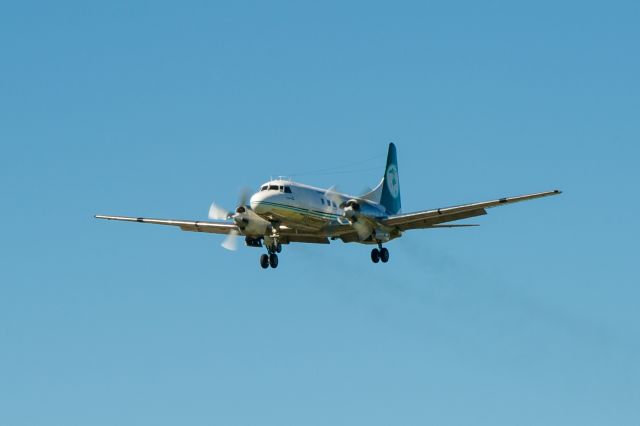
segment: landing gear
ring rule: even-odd
[[[382,246],[380,242],[379,244],[379,250],[378,248],[374,248],[371,252],[371,259],[373,263],[377,263],[382,260],[382,263],[387,263],[389,259],[389,252],[387,248],[383,247]]]
[[[380,259],[383,263],[387,263],[389,259],[389,253],[388,249],[383,247],[384,248],[380,249]]]
[[[277,268],[279,261],[277,253],[280,253],[282,250],[282,245],[279,243],[267,246],[267,253],[260,256],[260,265],[263,269],[272,268]]]
[[[265,269],[269,267],[270,262],[269,255],[265,254],[262,254],[260,258],[260,264],[263,269]]]
[[[279,260],[278,259],[278,255],[275,253],[271,253],[269,254],[262,254],[260,257],[260,266],[264,269],[266,269],[270,267],[273,268],[277,268]]]

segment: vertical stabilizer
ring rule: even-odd
[[[401,207],[400,187],[398,170],[396,146],[390,142],[389,147],[385,172],[382,183],[382,191],[380,200],[380,204],[384,206],[388,214],[392,215],[400,213]]]

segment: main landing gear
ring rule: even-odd
[[[381,261],[383,262],[381,263],[387,263],[389,259],[389,252],[387,248],[383,247],[381,243],[378,243],[379,248],[374,248],[371,252],[371,259],[373,263],[377,263]]]
[[[269,267],[276,269],[278,265],[278,257],[277,253],[279,253],[282,251],[282,247],[280,243],[276,243],[274,247],[267,247],[268,254],[262,254],[260,258],[260,264],[263,269],[267,269]]]

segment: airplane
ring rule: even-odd
[[[175,226],[184,231],[202,232],[228,235],[221,246],[232,250],[236,249],[238,237],[243,236],[247,247],[265,247],[267,252],[260,256],[260,266],[264,269],[277,268],[282,246],[293,243],[305,243],[326,244],[338,239],[346,243],[352,242],[378,246],[371,250],[370,257],[373,263],[388,263],[390,251],[382,245],[402,236],[407,230],[479,226],[474,224],[451,224],[456,221],[487,214],[486,209],[522,201],[561,194],[560,189],[486,201],[401,214],[401,198],[396,145],[389,143],[385,172],[381,181],[373,190],[358,196],[340,193],[333,187],[326,189],[310,186],[283,177],[266,182],[248,199],[243,197],[234,212],[228,212],[214,203],[210,207],[208,221],[196,221],[119,216],[95,215],[96,219],[102,219]]]

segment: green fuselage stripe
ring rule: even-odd
[[[265,201],[261,201],[256,204],[260,205],[261,204],[270,206],[290,210],[299,213],[318,217],[324,219],[336,219],[342,215],[333,213],[323,212],[292,206],[284,204]]]

